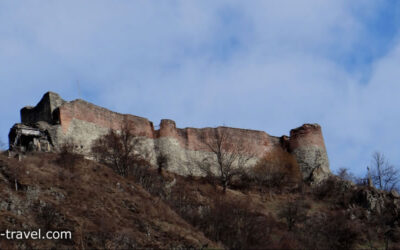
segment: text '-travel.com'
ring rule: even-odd
[[[42,232],[41,229],[37,229],[39,230],[31,231],[16,231],[8,230],[0,232],[0,241],[1,239],[14,240],[30,240],[28,239],[37,240],[52,240],[71,239],[72,235],[71,231],[50,231]]]

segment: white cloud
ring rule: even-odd
[[[297,1],[181,1],[164,3],[151,1],[70,1],[66,2],[48,1],[28,1],[23,4],[2,3],[0,14],[0,81],[5,90],[1,94],[1,112],[6,118],[0,127],[5,132],[18,117],[18,109],[25,105],[34,104],[45,91],[51,89],[59,92],[67,99],[78,96],[76,80],[79,80],[86,99],[115,110],[148,117],[156,123],[162,118],[174,118],[180,126],[214,126],[222,124],[265,130],[274,135],[288,134],[289,130],[306,122],[322,123],[333,169],[345,165],[354,169],[363,166],[374,148],[387,152],[388,157],[399,163],[400,159],[397,155],[399,137],[395,130],[399,124],[397,71],[400,58],[397,48],[373,63],[369,80],[361,85],[359,75],[349,71],[342,60],[358,52],[359,43],[368,43],[369,32],[365,20],[373,18],[380,3],[369,1],[321,0]]]

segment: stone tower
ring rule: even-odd
[[[308,180],[314,182],[319,182],[324,179],[330,174],[329,163],[326,149],[322,133],[321,128],[318,124],[305,124],[298,128],[290,130],[289,149],[295,157],[301,169],[303,176],[303,180]]]

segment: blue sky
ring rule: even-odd
[[[225,125],[261,130],[277,136],[288,134],[291,129],[306,123],[318,123],[322,125],[332,170],[345,166],[357,173],[363,173],[375,149],[383,152],[392,163],[400,168],[400,108],[400,66],[399,13],[400,5],[398,1],[364,0],[250,1],[221,0],[183,1],[56,1],[0,1],[0,113],[0,138],[5,142],[10,127],[19,120],[19,111],[23,106],[36,104],[44,93],[49,90],[57,92],[67,100],[81,98],[116,111],[147,117],[157,125],[162,118],[174,119],[179,127],[196,127]]]

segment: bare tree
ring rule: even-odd
[[[296,160],[293,155],[284,150],[280,148],[276,148],[266,153],[263,158],[259,160],[252,170],[255,179],[259,185],[268,187],[270,189],[274,187],[282,188],[285,185],[294,184],[298,184],[301,180],[301,174],[300,169]]]
[[[137,142],[137,139],[133,133],[134,129],[131,123],[126,120],[125,119],[121,126],[121,128],[119,132],[110,129],[108,133],[94,141],[92,148],[92,152],[97,159],[101,162],[111,167],[114,171],[122,176],[127,176],[129,172],[132,165],[141,159],[140,155],[135,153],[135,146]]]
[[[372,178],[374,185],[378,188],[383,190],[390,191],[397,188],[400,179],[399,170],[389,163],[385,157],[383,153],[375,152],[372,156],[370,174]]]
[[[340,168],[337,172],[337,176],[343,180],[352,181],[356,182],[356,178],[353,173],[351,173],[349,169],[344,167]]]
[[[70,139],[66,141],[60,146],[60,151],[58,155],[57,162],[59,165],[65,168],[70,168],[68,169],[73,170],[76,164],[83,159],[83,155],[77,153],[76,150],[77,146],[74,140]]]
[[[212,153],[213,155],[204,159],[201,166],[201,170],[208,175],[210,175],[217,178],[221,184],[224,192],[231,183],[234,177],[244,173],[244,167],[254,155],[250,150],[242,141],[232,141],[232,137],[229,137],[228,130],[224,128],[216,128],[210,137],[204,136],[201,138],[203,142]],[[211,171],[214,167],[218,171]]]

